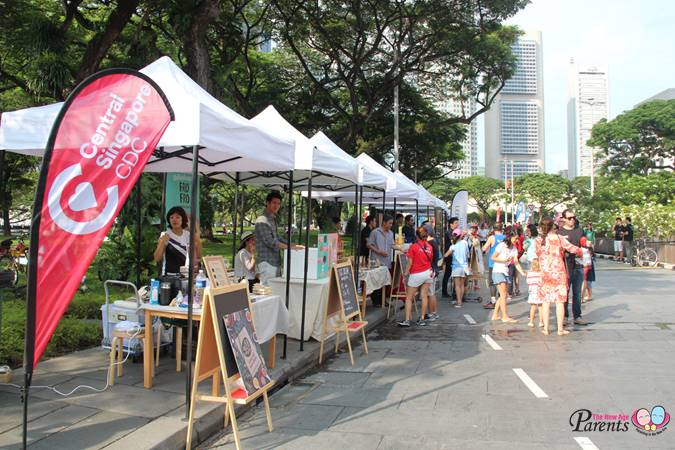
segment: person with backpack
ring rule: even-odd
[[[406,283],[407,289],[405,303],[405,320],[398,322],[398,326],[407,328],[411,326],[412,316],[412,304],[419,290],[422,303],[421,314],[417,324],[419,326],[427,326],[425,318],[428,310],[428,294],[430,284],[434,281],[434,277],[432,268],[433,254],[433,248],[427,241],[428,235],[426,229],[422,226],[417,228],[416,233],[418,240],[413,244],[411,244],[406,254],[408,260],[408,264],[404,276],[408,278]]]

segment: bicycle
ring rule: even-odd
[[[11,287],[15,287],[18,283],[20,274],[26,274],[28,248],[20,237],[18,244],[12,246],[12,239],[6,239],[0,243],[0,286]]]
[[[647,239],[641,239],[636,241],[636,246],[634,250],[634,254],[631,262],[633,266],[640,266],[656,267],[658,263],[658,256],[657,252],[653,249],[647,246]]]

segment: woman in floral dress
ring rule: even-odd
[[[564,306],[568,296],[568,277],[564,257],[564,251],[582,256],[582,249],[571,244],[564,236],[558,235],[554,222],[550,217],[544,217],[540,223],[541,233],[535,240],[535,251],[540,264],[542,276],[538,294],[540,299],[543,303],[543,315],[544,325],[543,334],[549,335],[550,303],[556,303],[556,312],[558,335],[565,335],[570,333],[563,328],[564,312]]]

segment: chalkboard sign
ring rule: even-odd
[[[274,385],[274,381],[270,379],[255,338],[249,301],[247,283],[218,287],[207,288],[205,292],[194,369],[194,376],[190,400],[186,448],[191,448],[195,406],[198,401],[225,404],[226,414],[232,421],[236,448],[240,449],[241,445],[237,428],[234,404],[248,404],[263,396],[269,432],[273,430],[267,392]],[[211,395],[198,395],[199,383],[210,378],[212,380]],[[221,395],[221,381],[225,388],[225,396]]]
[[[407,274],[408,268],[408,259],[406,255],[406,254],[401,253],[400,255],[399,253],[399,261],[401,269],[401,276],[405,277],[406,272]]]
[[[211,293],[213,300],[215,315],[219,320],[215,321],[216,331],[216,336],[220,341],[221,346],[227,369],[227,376],[232,377],[238,373],[237,367],[237,362],[226,330],[224,325],[223,318],[227,315],[250,308],[247,285],[241,284],[228,286],[227,290],[219,289],[212,289]]]
[[[345,316],[349,317],[359,311],[358,301],[356,292],[354,275],[352,266],[348,261],[347,263],[337,264],[333,267],[336,274],[336,278],[344,311]]]

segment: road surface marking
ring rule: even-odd
[[[486,341],[492,348],[494,350],[502,350],[502,347],[489,336],[490,335],[484,334],[483,337]]]
[[[464,314],[465,319],[470,323],[468,324],[472,324],[473,325],[478,323],[468,314]]]
[[[587,437],[574,437],[575,440],[583,450],[599,450],[597,446]]]
[[[537,398],[548,398],[548,395],[528,376],[523,369],[519,368],[514,368],[513,370],[516,374],[521,380]]]

